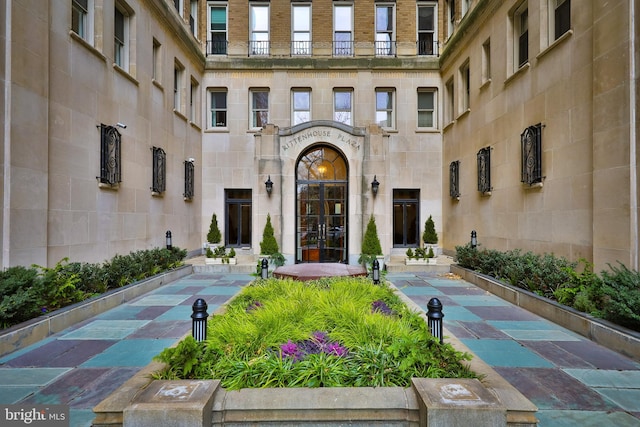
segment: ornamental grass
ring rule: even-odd
[[[387,285],[375,285],[365,278],[332,278],[308,282],[273,279],[257,280],[242,290],[228,305],[224,314],[209,317],[206,341],[198,343],[190,335],[174,347],[165,349],[155,360],[165,362],[165,368],[153,376],[157,379],[219,379],[225,389],[277,387],[350,387],[409,386],[412,377],[444,378],[477,378],[465,362],[471,359],[469,354],[458,352],[449,343],[441,344],[430,335],[425,321],[418,312],[411,311]]]

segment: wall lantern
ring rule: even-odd
[[[273,183],[270,178],[270,176],[269,174],[267,181],[265,181],[265,187],[268,195],[270,196],[272,192],[273,187]]]
[[[170,230],[169,229],[166,233],[166,249],[171,250],[172,250],[172,234]]]
[[[472,248],[475,249],[477,246],[477,234],[475,230],[472,230],[471,235],[471,241],[470,243]]]
[[[374,197],[377,195],[380,183],[377,180],[376,175],[374,175],[374,179],[371,183],[371,189]]]

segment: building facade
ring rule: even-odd
[[[38,0],[17,0],[3,4],[2,118],[2,265],[51,265],[66,257],[79,261],[101,261],[118,253],[164,245],[165,231],[172,231],[173,244],[197,253],[203,245],[212,214],[219,219],[225,245],[247,256],[258,256],[263,229],[269,215],[286,262],[357,262],[367,221],[374,216],[386,257],[420,245],[425,220],[432,215],[443,248],[450,254],[476,230],[482,246],[499,249],[520,248],[594,261],[599,268],[616,261],[637,268],[637,190],[635,112],[636,27],[634,2],[596,0],[572,5],[570,0],[355,1],[321,0],[221,1],[187,0],[51,0],[45,8]]]

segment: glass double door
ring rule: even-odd
[[[297,188],[297,244],[297,262],[303,263],[318,262],[346,262],[346,239],[347,235],[346,224],[346,183],[342,182],[316,181],[298,181]]]

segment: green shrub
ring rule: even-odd
[[[438,236],[436,232],[434,223],[431,214],[427,220],[426,220],[424,228],[423,236],[423,240],[425,244],[438,244]]]
[[[268,255],[272,255],[279,252],[279,248],[278,244],[274,235],[274,231],[273,227],[271,223],[270,214],[268,214],[266,223],[263,232],[263,237],[261,243],[260,241],[261,254]]]
[[[370,265],[376,257],[378,255],[382,255],[382,250],[377,231],[377,228],[374,216],[371,215],[366,228],[361,249],[361,254],[358,261],[360,263]]]
[[[215,213],[212,216],[212,217],[209,230],[207,234],[207,242],[215,244],[219,243],[221,240],[221,233],[218,226],[217,217]]]
[[[45,298],[43,298],[44,291],[42,281],[38,275],[37,269],[18,266],[0,272],[0,326],[7,327],[30,319],[41,315],[46,304]]]
[[[625,327],[640,331],[640,273],[630,270],[622,264],[617,267],[609,265],[611,272],[604,271],[601,273],[602,285],[599,293],[593,297],[599,298],[595,303],[597,309],[595,314],[605,319]]]

